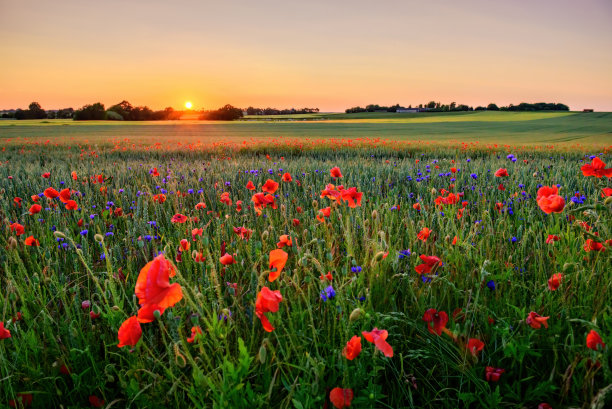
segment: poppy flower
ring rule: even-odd
[[[41,175],[42,177],[47,179],[50,178],[51,175],[50,172],[46,172]]]
[[[354,396],[352,389],[345,389],[337,387],[332,389],[330,393],[329,398],[332,403],[337,409],[341,409],[350,406]]]
[[[166,200],[166,195],[160,193],[160,194],[155,195],[152,197],[154,202],[156,202],[160,204],[164,203]]]
[[[414,203],[412,207],[417,211],[421,211],[421,207],[420,203]]]
[[[206,208],[206,204],[204,202],[200,202],[195,205],[195,209],[198,210],[204,209]]]
[[[340,167],[333,167],[330,171],[330,173],[331,177],[336,178],[341,178],[343,177],[339,168]]]
[[[4,339],[11,338],[11,334],[9,330],[7,330],[4,326],[4,322],[0,321],[0,339]]]
[[[333,279],[333,274],[332,276],[331,272],[326,272],[328,273],[324,275],[322,274],[320,275],[320,279],[323,280],[328,279],[326,280],[332,281]]]
[[[191,336],[187,338],[187,342],[189,343],[193,343],[195,340],[197,336],[202,334],[202,330],[199,326],[195,326],[191,328]]]
[[[363,194],[362,192],[357,192],[357,190],[354,186],[348,189],[342,190],[341,197],[343,201],[347,201],[350,208],[354,208],[361,205],[362,198]]]
[[[180,247],[182,251],[188,251],[190,247],[190,243],[186,239],[182,239],[180,242]]]
[[[192,237],[192,241],[196,241],[196,236],[200,236],[201,237],[203,233],[203,229],[201,228],[193,228],[191,232]]]
[[[36,203],[40,200],[40,197],[37,195],[32,195],[31,198],[32,201]]]
[[[263,287],[257,296],[255,310],[256,308],[256,315],[260,320],[265,331],[272,332],[274,329],[265,314],[269,312],[277,312],[279,308],[279,304],[282,300],[282,296],[279,290],[272,291],[267,287]]]
[[[270,252],[269,257],[269,269],[271,270],[276,267],[276,271],[271,271],[268,278],[270,283],[271,282],[275,281],[279,276],[287,261],[288,257],[288,253],[280,249],[275,249]]]
[[[594,330],[591,330],[587,336],[586,339],[586,344],[588,348],[596,351],[598,350],[598,346],[601,345],[602,349],[605,348],[605,344],[602,339],[600,335]]]
[[[159,173],[157,169],[158,168],[154,168],[148,172],[154,177],[157,177],[161,175]]]
[[[39,241],[32,236],[29,236],[29,237],[25,239],[24,244],[27,246],[38,246],[40,245]]]
[[[549,403],[543,402],[538,405],[537,409],[552,409],[552,407]]]
[[[428,228],[424,228],[418,233],[417,238],[419,240],[426,241],[430,235],[432,231]]]
[[[374,344],[386,357],[393,357],[393,349],[386,341],[389,333],[385,330],[380,330],[375,327],[371,332],[363,331],[362,334],[367,341]]]
[[[351,360],[355,359],[360,353],[362,349],[361,342],[361,337],[357,336],[353,336],[347,343],[345,347],[342,352],[343,355],[346,359]]]
[[[555,186],[550,187],[548,186],[542,186],[537,192],[537,202],[539,206],[544,212],[548,214],[553,213],[561,213],[565,205],[565,201],[564,198],[558,195],[558,188]]]
[[[279,242],[277,243],[277,247],[280,248],[286,247],[284,246],[292,247],[292,240],[290,236],[288,235],[281,235],[279,238]]]
[[[321,191],[321,193],[320,197],[323,198],[328,198],[331,200],[336,200],[339,204],[342,197],[342,195],[343,191],[338,189],[332,184],[328,184],[325,189]]]
[[[99,408],[103,407],[105,402],[104,400],[94,395],[90,395],[88,399],[92,407]]]
[[[612,196],[612,188],[606,187],[602,189],[601,197],[608,197]]]
[[[291,175],[287,172],[285,173],[284,173],[282,177],[282,181],[287,182],[291,182],[292,180],[292,179]]]
[[[59,193],[60,201],[64,203],[70,200],[71,194],[71,192],[69,188],[65,188],[67,189],[62,189]]]
[[[68,210],[74,210],[78,209],[78,205],[76,201],[72,200],[69,200],[65,202],[65,208]]]
[[[428,331],[432,334],[436,334],[440,337],[443,330],[444,330],[449,319],[447,313],[443,311],[438,311],[434,308],[426,310],[422,319],[422,320],[426,322]]]
[[[450,169],[451,173],[455,173],[457,172],[457,168],[453,167]]]
[[[33,204],[29,209],[29,214],[32,215],[39,213],[42,209],[42,207],[41,206],[37,204]]]
[[[316,219],[322,223],[325,222],[324,218],[329,218],[329,217],[331,213],[331,207],[325,207],[327,208],[319,209]]]
[[[33,400],[33,395],[29,393],[17,393],[17,399],[15,400],[11,399],[8,403],[11,408],[17,408],[15,407],[23,408],[28,407],[32,404]]]
[[[10,230],[16,232],[14,233],[18,236],[24,234],[25,230],[24,226],[18,223],[14,223],[10,224]]]
[[[226,253],[222,256],[221,256],[219,260],[222,265],[229,265],[237,263],[233,256],[228,253]]]
[[[605,251],[605,249],[602,243],[595,241],[591,239],[587,239],[584,245],[584,251],[588,252],[593,251]]]
[[[220,202],[230,206],[232,205],[232,200],[231,200],[229,192],[223,192],[222,195],[221,193]]]
[[[126,346],[135,346],[138,342],[142,334],[142,330],[139,322],[137,316],[132,316],[123,322],[120,327],[118,332],[119,348]]]
[[[498,177],[508,177],[509,175],[507,169],[503,168],[499,168],[495,173],[495,176]]]
[[[176,273],[171,263],[165,258],[162,253],[152,261],[146,264],[140,271],[135,288],[135,293],[143,310],[139,315],[139,322],[152,322],[151,316],[156,308],[153,307],[159,307],[160,315],[165,309],[173,306],[183,298],[181,285],[177,283],[169,284],[169,277],[173,277]]]
[[[300,225],[300,220],[298,219],[293,219],[292,221],[292,225],[296,227]]]
[[[485,377],[486,381],[491,382],[498,382],[501,376],[501,374],[505,373],[505,369],[492,367],[491,366],[487,366],[485,370]]]
[[[547,319],[548,321],[549,317],[543,317],[538,314],[537,313],[532,311],[528,315],[526,319],[526,323],[535,329],[540,329],[542,325],[546,328],[548,328]]]
[[[178,213],[174,215],[171,220],[172,223],[185,223],[188,219],[186,216],[179,213]]]
[[[612,177],[612,168],[605,168],[606,164],[598,157],[595,157],[590,164],[586,164],[581,167],[581,170],[584,176],[589,177],[587,176],[592,176],[600,178],[605,176],[609,178]]]
[[[252,181],[249,180],[246,186],[247,189],[252,191],[253,190],[257,189],[256,188]]]
[[[484,348],[485,344],[481,341],[478,339],[474,338],[470,338],[468,341],[467,348],[468,350],[474,357]]]
[[[432,256],[420,255],[420,259],[424,262],[421,264],[416,266],[415,269],[416,272],[421,275],[424,274],[428,274],[436,267],[441,264],[441,260],[436,256]]]
[[[270,179],[268,179],[262,187],[262,191],[267,193],[272,194],[276,192],[279,186],[280,185],[276,182]]]
[[[244,240],[249,240],[253,232],[252,230],[242,226],[240,227],[234,227],[233,230],[238,236]]]
[[[48,187],[50,188],[45,189],[43,193],[44,193],[45,197],[50,198],[48,199],[53,199],[59,196],[59,192],[53,188],[52,187]]]
[[[549,290],[554,291],[558,289],[561,283],[563,277],[563,273],[554,273],[548,281],[548,286]]]
[[[241,200],[237,200],[239,201],[236,201],[236,211],[239,212],[242,210],[242,206],[243,202]]]
[[[457,240],[458,240],[457,236],[454,236],[454,237],[451,243],[452,245],[456,245],[457,244]]]
[[[72,171],[71,174],[72,179],[76,181],[77,179],[78,181],[78,176],[76,171]]]
[[[546,240],[546,244],[550,244],[560,240],[560,237],[556,235],[548,235],[547,239]]]

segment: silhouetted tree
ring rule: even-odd
[[[99,102],[92,104],[83,106],[80,110],[75,111],[73,117],[74,120],[104,120],[106,111],[103,104]]]
[[[226,105],[216,110],[205,112],[200,116],[200,119],[213,120],[220,120],[229,121],[237,119],[243,117],[243,113],[241,109],[234,107],[230,104],[226,104]]]

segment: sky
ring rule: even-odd
[[[23,107],[36,100],[44,109],[73,108],[99,101],[109,106],[123,100],[161,110],[169,105],[179,110],[189,100],[195,108],[213,109],[228,103],[240,107],[318,107],[323,113],[371,103],[413,105],[433,100],[478,105],[529,102],[562,102],[574,110],[612,111],[612,0],[416,1],[311,0],[307,2],[286,0],[228,1],[148,0],[62,1],[0,0],[0,109]]]

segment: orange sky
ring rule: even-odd
[[[341,111],[348,107],[371,103],[413,105],[432,100],[476,105],[547,101],[567,103],[573,109],[591,108],[612,111],[612,2],[607,0],[591,1],[433,1],[308,1],[168,1],[144,0],[95,2],[66,0],[58,2],[0,0],[0,109],[26,107],[34,99],[45,108],[79,107],[99,100],[108,106],[127,98],[133,105],[147,105],[157,110],[169,106],[181,108],[188,99],[198,108],[215,108],[229,102],[235,106],[318,107],[323,111]]]

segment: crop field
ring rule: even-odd
[[[345,117],[314,122],[158,123],[82,123],[55,121],[0,122],[0,296],[0,407],[209,408],[516,408],[609,407],[612,403],[612,268],[611,114],[552,114],[474,113],[421,122],[427,117],[392,122],[387,115],[346,121]]]

